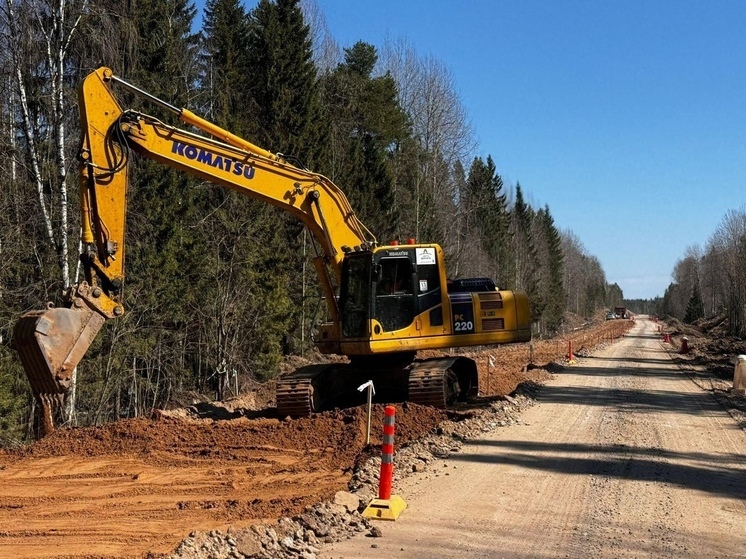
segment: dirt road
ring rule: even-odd
[[[746,434],[709,394],[691,382],[667,352],[648,320],[640,320],[627,337],[566,370],[541,390],[538,405],[524,412],[522,423],[475,440],[436,469],[404,480],[396,489],[410,505],[396,523],[378,523],[384,534],[381,538],[360,537],[326,547],[322,558],[390,557],[591,558],[741,558],[746,556]]]

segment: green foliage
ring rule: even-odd
[[[195,61],[199,36],[191,32],[196,10],[191,0],[141,0],[130,4],[129,18],[137,31],[137,45],[135,49],[125,51],[124,67],[122,70],[130,80],[146,91],[172,103],[184,104],[195,77]]]
[[[249,56],[246,46],[249,39],[248,15],[239,0],[209,0],[205,7],[203,30],[203,41],[200,56],[200,86],[203,111],[208,118],[219,123],[225,128],[238,135],[248,134],[252,132],[251,117],[245,98],[245,92],[249,86],[251,78],[249,70]]]
[[[556,332],[561,326],[565,309],[564,304],[565,295],[564,282],[564,257],[560,235],[554,224],[554,220],[547,205],[536,213],[538,241],[541,246],[538,255],[542,270],[540,277],[540,288],[544,305],[543,312],[541,317],[546,331],[550,333]]]
[[[471,239],[477,238],[481,240],[481,245],[491,262],[490,274],[502,289],[514,287],[515,282],[513,271],[515,263],[515,253],[512,249],[514,232],[510,228],[510,215],[507,209],[507,200],[502,179],[497,172],[493,159],[488,155],[486,162],[478,157],[474,159],[469,171],[462,200],[466,217],[463,224],[468,242],[475,242]]]
[[[540,269],[537,265],[538,260],[533,228],[534,210],[524,201],[523,193],[519,182],[516,186],[516,198],[511,214],[511,228],[513,235],[513,252],[515,256],[515,277],[513,285],[526,292],[531,303],[532,320],[536,321],[541,317],[546,303],[539,290],[539,275]]]
[[[698,282],[695,282],[690,299],[689,300],[684,318],[684,322],[689,323],[693,323],[697,320],[705,316],[704,306]]]
[[[345,55],[344,69],[350,73],[369,80],[378,60],[377,49],[371,44],[359,41],[352,47],[344,49]]]
[[[316,69],[313,63],[309,26],[304,22],[299,0],[261,0],[249,14],[249,38],[247,46],[249,81],[247,93],[256,122],[256,129],[253,133],[259,143],[286,154],[301,156],[309,149],[309,139],[314,137],[314,123],[309,118],[314,112],[316,81]]]
[[[398,235],[397,224],[399,220],[391,165],[399,146],[408,134],[407,118],[398,103],[396,86],[390,75],[372,77],[377,58],[376,47],[359,41],[352,47],[345,50],[345,60],[331,73],[321,80],[332,139],[327,166],[333,179],[343,188],[357,214],[377,237],[387,240]]]

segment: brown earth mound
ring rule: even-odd
[[[0,500],[0,557],[143,557],[148,552],[166,553],[191,531],[238,526],[295,513],[346,488],[356,457],[365,446],[366,409],[355,408],[292,421],[238,419],[229,421],[179,419],[170,417],[125,420],[95,428],[63,429],[25,449],[1,454],[0,463],[3,488]],[[397,406],[397,442],[402,443],[418,438],[445,419],[445,411],[414,405]],[[376,406],[372,431],[374,442],[381,444],[383,406]]]

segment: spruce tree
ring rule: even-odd
[[[203,38],[200,59],[201,105],[206,116],[232,132],[240,136],[250,134],[252,129],[247,125],[250,119],[244,96],[250,81],[247,46],[249,37],[248,15],[239,0],[208,0],[205,6],[203,29]]]
[[[503,178],[497,173],[496,166],[491,156],[487,156],[487,169],[492,176],[489,203],[491,217],[492,237],[492,252],[496,265],[495,278],[498,282],[498,286],[509,286],[509,271],[515,258],[510,249],[511,234],[509,223],[509,214],[507,206],[507,196],[504,190]]]
[[[480,242],[490,261],[488,270],[473,270],[477,273],[489,275],[494,278],[500,288],[509,288],[512,284],[510,271],[512,261],[510,250],[511,233],[509,229],[509,216],[502,178],[497,173],[493,159],[488,155],[486,162],[478,157],[473,160],[467,179],[467,191],[461,203],[470,219],[468,226],[471,232],[465,242]]]
[[[249,82],[244,96],[249,112],[251,132],[249,139],[271,151],[280,153],[292,164],[323,172],[319,167],[325,148],[326,125],[322,118],[317,86],[317,72],[314,64],[309,26],[305,23],[299,0],[261,0],[248,14],[249,33],[247,55]],[[299,221],[286,212],[265,205],[255,222],[265,231],[255,239],[264,246],[273,259],[274,281],[282,285],[280,290],[293,301],[288,306],[291,333],[283,342],[284,351],[303,350],[301,342],[310,339],[306,333],[311,312],[318,304],[318,283],[305,271],[313,268],[303,255],[313,251]],[[304,288],[298,289],[300,283],[312,290],[313,296],[303,296]]]
[[[376,236],[385,241],[397,234],[395,227],[399,217],[395,200],[390,162],[394,148],[408,136],[407,120],[397,100],[396,86],[389,75],[374,77],[373,73],[378,57],[375,47],[367,43],[359,42],[345,50],[345,60],[330,74],[323,79],[323,89],[329,104],[328,111],[334,145],[331,152],[330,166],[333,179],[345,192],[357,214]]]
[[[692,292],[686,311],[684,322],[692,324],[697,320],[704,317],[704,306],[698,281],[695,281]]]
[[[562,323],[565,305],[565,295],[563,282],[564,272],[564,259],[559,231],[555,227],[548,205],[537,212],[538,231],[543,247],[538,256],[542,259],[542,268],[544,272],[541,277],[541,296],[545,306],[543,310],[542,318],[547,332],[552,333],[558,330]]]
[[[305,23],[299,0],[261,0],[249,14],[248,62],[249,81],[247,92],[257,127],[256,134],[257,142],[271,150],[301,158],[306,165],[312,165],[314,157],[308,157],[319,148],[313,144],[319,140],[318,124],[317,73],[313,60],[313,54],[309,26]]]
[[[524,200],[521,186],[519,182],[516,186],[516,198],[511,215],[511,226],[513,234],[515,261],[515,287],[526,292],[529,298],[533,320],[540,319],[545,303],[538,289],[539,279],[541,274],[534,237],[533,226],[534,211]]]

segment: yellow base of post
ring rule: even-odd
[[[373,499],[363,512],[363,517],[373,519],[390,520],[395,521],[404,509],[408,508],[406,503],[399,495],[393,495],[390,499],[386,500],[380,499]]]

